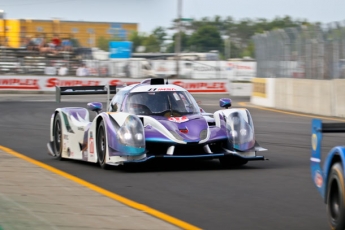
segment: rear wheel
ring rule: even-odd
[[[249,161],[236,157],[230,156],[227,156],[219,158],[220,164],[225,168],[235,168],[246,164]]]
[[[328,219],[332,229],[337,230],[344,230],[345,226],[345,193],[344,178],[342,165],[339,163],[335,163],[332,167],[329,177],[327,185],[327,209]]]
[[[106,154],[107,142],[105,130],[105,126],[103,121],[102,120],[97,130],[96,142],[96,146],[98,157],[98,162],[102,169],[108,169],[109,167],[110,166],[106,164]]]
[[[54,120],[53,137],[53,146],[55,155],[57,160],[62,160],[63,141],[62,129],[61,124],[61,119],[59,115],[60,114],[57,114]]]

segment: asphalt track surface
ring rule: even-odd
[[[97,165],[75,161],[58,161],[47,155],[46,144],[49,138],[49,125],[50,117],[56,107],[73,106],[85,106],[88,99],[72,98],[63,99],[63,103],[55,104],[53,95],[0,95],[0,145],[5,146],[32,158],[64,171],[117,194],[123,196],[204,229],[228,229],[235,230],[268,229],[319,230],[329,229],[326,216],[326,208],[311,179],[309,166],[310,150],[310,129],[312,116],[303,116],[266,110],[252,107],[247,107],[252,115],[255,126],[256,138],[261,145],[269,150],[262,155],[270,159],[267,161],[250,162],[245,166],[234,169],[222,169],[218,160],[185,162],[157,162],[143,165],[137,170],[132,171],[121,168],[113,168],[109,170],[102,170]],[[218,99],[225,95],[194,95],[207,112],[212,112],[218,109]],[[324,140],[323,153],[335,145],[343,143],[344,136],[337,134],[328,134]],[[250,98],[233,98],[234,107],[238,107],[238,102],[248,102]]]

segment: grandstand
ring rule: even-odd
[[[0,74],[11,74],[15,75],[28,74],[42,75],[44,74],[53,75],[57,75],[52,72],[45,72],[50,69],[51,71],[55,69],[56,70],[62,65],[68,66],[69,74],[74,75],[76,69],[89,54],[86,49],[79,49],[77,48],[72,51],[62,51],[55,54],[43,54],[38,51],[34,50],[28,50],[24,48],[16,48],[0,47]]]

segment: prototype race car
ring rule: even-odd
[[[314,119],[312,120],[311,157],[311,172],[313,181],[327,206],[327,213],[330,229],[339,230],[345,230],[345,147],[341,145],[333,147],[325,157],[321,157],[321,146],[323,135],[323,133],[345,133],[345,123],[324,123],[319,119]],[[323,166],[321,166],[321,161],[324,161]]]
[[[95,87],[61,87],[57,89],[57,100],[60,101],[61,95],[88,94],[107,93],[110,102],[109,93],[117,92],[107,107],[107,112],[101,112],[103,103],[93,102],[86,104],[89,110],[97,112],[96,117],[90,122],[89,113],[87,109],[75,107],[57,108],[51,117],[50,128],[50,140],[47,145],[50,154],[58,159],[66,158],[98,163],[104,170],[110,165],[117,166],[132,163],[139,163],[158,158],[190,158],[219,159],[223,166],[228,167],[243,165],[250,161],[265,160],[264,156],[257,156],[256,152],[267,150],[259,146],[255,138],[252,118],[248,110],[243,108],[230,108],[232,100],[225,98],[220,99],[219,104],[222,109],[213,113],[207,113],[199,107],[192,95],[185,89],[179,86],[167,83],[163,78],[155,78],[145,80],[138,84],[131,85],[116,89],[108,86],[106,90],[99,86]]]

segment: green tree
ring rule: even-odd
[[[143,46],[143,43],[146,38],[145,34],[142,34],[136,31],[135,31],[131,33],[129,37],[129,41],[133,42],[132,43],[132,51],[135,52],[136,52],[137,47],[142,46]]]
[[[199,29],[192,34],[188,42],[188,45],[194,47],[194,50],[198,52],[207,52],[211,50],[217,50],[221,52],[223,51],[224,44],[222,39],[220,33],[217,28],[211,25],[207,25],[199,27]]]
[[[180,45],[181,43],[181,49],[179,49],[183,52],[187,52],[190,51],[190,48],[188,44],[189,37],[186,33],[182,32],[181,33],[181,40]],[[175,33],[172,38],[173,40],[173,42],[168,46],[167,51],[169,53],[174,53],[175,51],[175,44],[177,33]]]
[[[150,35],[144,39],[143,44],[146,48],[146,52],[159,52],[160,50],[160,44],[157,38],[152,34]]]
[[[123,40],[117,37],[107,38],[106,38],[102,36],[100,37],[98,37],[96,45],[99,49],[106,51],[109,51],[109,43],[112,41],[121,41]]]
[[[254,53],[254,44],[252,44],[252,36],[257,33],[261,33],[275,29],[282,29],[291,27],[308,26],[320,26],[319,22],[312,23],[305,20],[295,20],[289,16],[277,17],[271,20],[263,18],[253,19],[247,18],[235,21],[233,17],[229,16],[223,18],[217,15],[213,17],[204,17],[200,19],[194,19],[190,22],[182,22],[181,24],[182,30],[187,34],[193,34],[192,38],[188,39],[189,41],[186,46],[181,45],[181,50],[200,51],[203,50],[195,50],[197,44],[203,43],[208,45],[206,41],[202,42],[198,39],[203,39],[195,34],[202,28],[209,26],[215,28],[221,36],[226,35],[231,39],[231,57],[236,58],[251,54],[251,57]],[[178,20],[174,18],[171,29],[176,30]],[[168,52],[174,52],[175,43],[173,43],[168,48]],[[223,46],[223,42],[219,42],[220,46]]]
[[[162,27],[156,27],[158,28],[154,29],[152,34],[155,36],[161,46],[162,46],[165,40],[165,38],[167,35],[167,34],[164,28]]]

